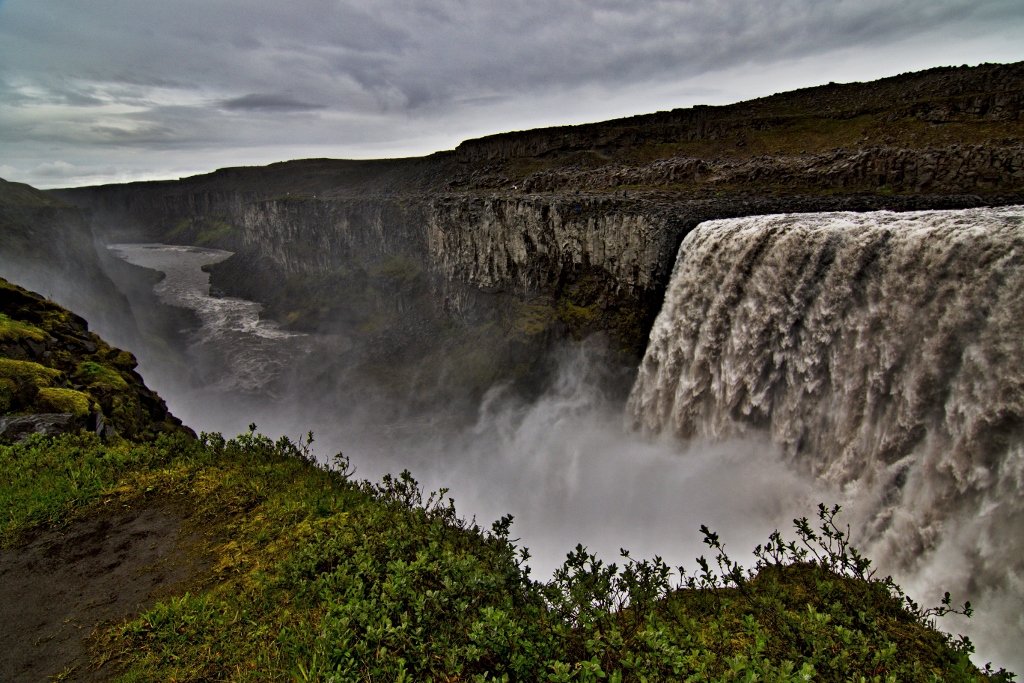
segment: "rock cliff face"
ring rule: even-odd
[[[122,345],[131,345],[137,338],[127,302],[104,272],[88,221],[78,209],[26,185],[0,180],[0,276],[20,285],[43,293],[53,300],[90,317],[105,336]]]
[[[265,302],[267,314],[300,330],[345,328],[379,349],[450,333],[454,326],[507,344],[497,364],[519,365],[555,340],[603,332],[627,362],[637,362],[662,299],[680,241],[702,220],[769,213],[840,210],[958,208],[1024,202],[1024,64],[933,70],[866,84],[830,85],[724,107],[698,107],[590,125],[506,134],[465,142],[457,150],[419,159],[374,161],[305,160],[254,168],[228,169],[186,180],[57,191],[53,194],[91,211],[93,228],[118,240],[165,241],[221,247],[237,254],[211,269],[214,290]]]

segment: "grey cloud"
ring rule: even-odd
[[[315,0],[231,2],[227,0],[95,0],[87,4],[58,0],[5,0],[0,6],[0,156],[12,142],[27,150],[34,139],[42,156],[54,141],[87,149],[181,149],[331,142],[379,145],[394,140],[458,135],[450,126],[458,120],[469,135],[530,126],[537,120],[566,123],[599,118],[601,100],[621,92],[653,92],[667,84],[679,84],[676,93],[697,92],[703,75],[818,58],[844,48],[862,55],[927,36],[934,41],[1024,27],[1024,4],[1016,0],[655,0],[438,0],[426,4],[397,0]]]
[[[34,175],[46,178],[61,177],[72,177],[78,175],[76,167],[63,161],[39,164],[33,171]]]
[[[113,166],[101,167],[81,167],[59,160],[55,162],[42,163],[29,172],[33,177],[46,180],[86,178],[113,174],[117,172]]]
[[[243,96],[225,100],[220,104],[221,108],[228,110],[285,112],[300,111],[307,111],[319,109],[324,109],[323,105],[312,104],[296,100],[287,96],[268,94],[252,93]]]
[[[395,107],[395,91],[402,93],[408,108],[473,96],[481,88],[517,92],[597,83],[611,88],[623,83],[689,75],[750,60],[787,58],[852,44],[877,44],[896,37],[903,38],[974,14],[1021,21],[1024,12],[1019,3],[964,0],[913,0],[895,5],[874,0],[745,0],[727,3],[686,0],[679,2],[608,0],[593,2],[522,0],[511,3],[436,0],[427,8],[396,0],[378,2],[372,15],[358,3],[305,0],[286,4],[253,1],[241,13],[234,4],[188,1],[174,5],[116,0],[53,11],[53,0],[9,0],[3,11],[15,18],[3,32],[24,40],[22,57],[7,55],[28,72],[76,72],[82,78],[110,77],[146,84],[156,77],[180,87],[203,86],[252,93],[274,93],[288,87],[295,102],[322,101],[312,94],[322,91],[328,98],[347,81],[356,83],[383,108]]]

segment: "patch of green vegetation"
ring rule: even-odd
[[[556,310],[552,306],[541,303],[525,303],[517,300],[513,302],[510,324],[509,337],[520,342],[527,343],[546,332],[556,317]]]
[[[93,401],[90,396],[82,392],[71,389],[63,388],[45,387],[39,389],[37,402],[42,412],[69,413],[76,417],[86,417],[93,411]]]
[[[29,402],[34,399],[34,396],[26,396],[24,385],[7,378],[0,378],[0,413],[7,414],[18,412],[23,406],[23,404]]]
[[[644,334],[643,328],[640,317],[634,307],[619,307],[612,315],[612,327],[618,335],[620,352],[642,357],[645,347],[648,335]]]
[[[577,340],[581,339],[599,320],[601,312],[597,304],[592,304],[585,306],[577,305],[568,300],[561,300],[558,305],[557,314],[558,319],[567,325],[572,336]]]
[[[186,234],[191,228],[191,224],[190,220],[186,218],[183,218],[175,224],[175,227],[170,230],[167,235],[169,237],[177,237]]]
[[[48,336],[42,330],[35,326],[18,320],[14,320],[4,314],[0,313],[0,342],[17,342],[23,339],[29,339],[36,342],[44,342]]]
[[[70,208],[67,204],[29,185],[0,179],[0,205],[15,207],[28,207],[34,209],[65,209]]]
[[[40,389],[48,387],[60,380],[63,374],[58,370],[46,367],[34,362],[0,358],[0,413],[13,413],[31,411],[36,408],[40,397]]]
[[[221,219],[212,219],[205,222],[194,240],[197,245],[206,245],[218,242],[233,235],[237,229],[232,225]]]
[[[58,370],[46,367],[35,362],[15,360],[6,358],[0,358],[0,378],[21,382],[29,382],[38,387],[49,387],[61,377],[62,373]]]
[[[371,278],[383,278],[398,283],[409,283],[414,281],[423,273],[423,267],[418,260],[402,255],[392,255],[384,258],[380,263],[370,267],[366,271]]]
[[[123,391],[128,389],[128,384],[118,371],[94,361],[84,361],[78,365],[75,377],[88,387],[106,388]]]
[[[529,555],[510,540],[511,516],[485,529],[460,518],[443,490],[426,497],[408,471],[377,483],[353,480],[347,460],[338,456],[331,467],[316,464],[307,441],[270,440],[255,433],[228,440],[206,433],[198,441],[167,435],[145,445],[90,436],[34,437],[24,444],[0,447],[0,526],[0,545],[14,548],[42,529],[59,527],[103,509],[173,504],[186,517],[182,538],[194,533],[213,566],[191,581],[193,591],[161,601],[134,619],[104,626],[93,643],[95,660],[114,663],[118,681],[488,681],[887,681],[1010,681],[1008,672],[980,671],[969,662],[970,641],[950,638],[928,626],[933,617],[954,609],[949,599],[937,609],[921,610],[889,580],[877,580],[835,521],[836,509],[819,508],[819,526],[797,519],[797,540],[787,542],[776,532],[757,552],[757,565],[747,571],[730,559],[716,534],[701,527],[714,560],[699,559],[697,573],[678,577],[659,559],[639,561],[624,553],[621,564],[607,564],[578,545],[550,582],[533,581],[523,562]]]
[[[104,492],[110,491],[125,474],[164,464],[181,452],[184,439],[163,437],[159,445],[137,444],[124,440],[103,442],[91,435],[67,435],[56,439],[34,435],[26,443],[8,446],[0,445],[0,470],[5,474],[0,479],[0,548],[12,548],[24,543],[34,533],[44,529],[61,528],[74,519],[91,511]]]
[[[10,339],[33,342],[19,344],[12,352],[16,359],[0,359],[0,413],[68,412],[80,417],[90,414],[99,407],[107,424],[121,434],[133,438],[153,438],[158,431],[182,429],[179,421],[168,415],[161,401],[142,386],[138,377],[131,372],[138,364],[130,353],[112,347],[88,330],[86,322],[56,304],[1,279],[0,326],[12,331]]]

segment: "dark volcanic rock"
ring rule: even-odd
[[[0,440],[11,441],[25,441],[29,435],[36,433],[53,436],[71,431],[79,426],[72,413],[44,413],[40,414],[14,416],[6,416],[0,417]]]

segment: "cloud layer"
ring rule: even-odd
[[[828,80],[861,80],[939,64],[1023,59],[1018,37],[1024,25],[1024,6],[1017,0],[907,0],[896,5],[880,0],[475,0],[409,1],[296,0],[288,3],[247,0],[185,0],[175,3],[129,0],[68,3],[57,0],[7,0],[0,7],[0,159],[28,181],[55,177],[32,171],[41,165],[62,163],[81,170],[80,179],[106,178],[107,165],[126,175],[166,175],[310,154],[357,156],[418,154],[453,145],[463,138],[507,129],[584,121],[702,102],[718,103]]]

